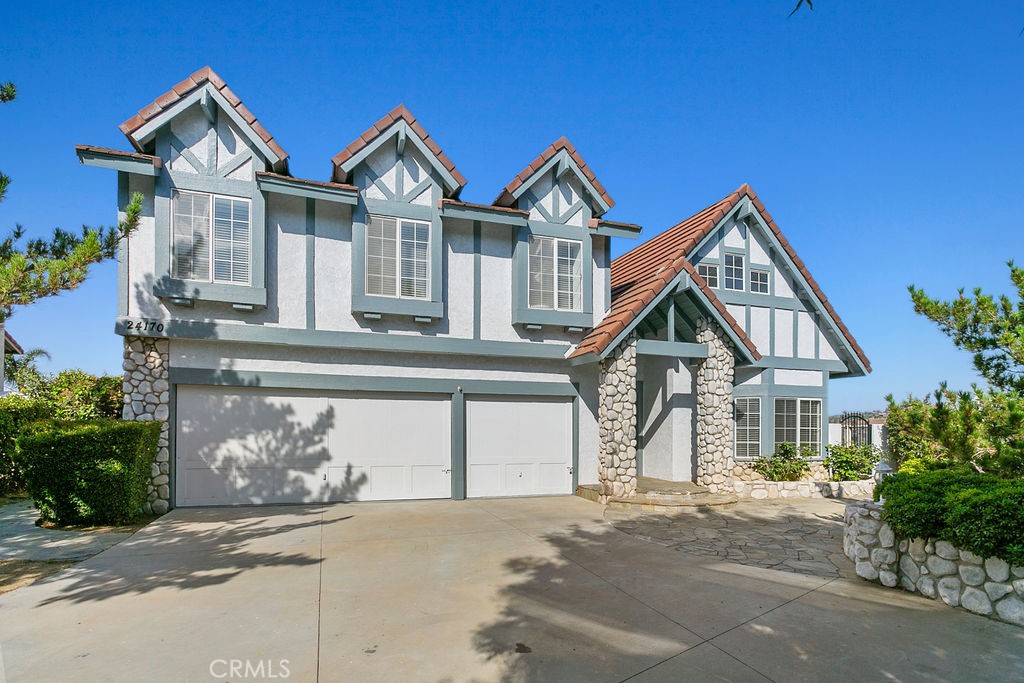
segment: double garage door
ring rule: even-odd
[[[250,388],[179,386],[177,391],[175,449],[175,501],[178,506],[291,503],[298,502],[448,498],[463,485],[460,479],[453,490],[453,477],[464,473],[466,494],[471,497],[558,494],[572,492],[572,402],[563,399],[466,397],[464,433],[453,427],[451,397],[447,394],[334,394]],[[465,462],[452,467],[453,439],[464,441]]]

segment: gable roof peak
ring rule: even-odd
[[[404,104],[399,104],[364,132],[344,149],[332,158],[332,177],[335,182],[347,182],[353,166],[355,156],[376,140],[381,137],[399,121],[404,121],[438,162],[450,175],[456,185],[452,188],[452,196],[457,196],[467,181],[440,147]]]
[[[144,152],[143,141],[138,138],[137,132],[152,120],[175,105],[194,91],[206,85],[212,87],[245,122],[250,128],[267,146],[277,159],[271,160],[280,171],[287,173],[287,164],[288,154],[219,76],[210,66],[204,66],[185,79],[120,125],[119,129],[128,137],[133,146],[140,152]]]
[[[571,142],[565,136],[561,136],[546,148],[508,183],[503,190],[493,202],[494,206],[502,206],[509,207],[514,205],[516,201],[515,193],[525,184],[548,162],[557,154],[563,150],[571,157],[582,173],[586,182],[590,185],[597,197],[605,206],[603,210],[594,213],[599,216],[616,204],[604,187]]]

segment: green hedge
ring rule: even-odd
[[[879,450],[869,444],[831,444],[826,447],[827,457],[822,462],[829,471],[831,481],[849,481],[866,479],[872,476],[875,464],[879,461],[881,454]]]
[[[997,556],[1015,565],[1024,565],[1024,480],[1007,479],[959,468],[910,473],[902,471],[882,482],[875,493],[884,499],[883,518],[899,538],[938,538],[983,557]]]
[[[88,422],[62,422],[50,420],[30,424],[18,439],[17,459],[23,471],[27,490],[34,500],[44,519],[62,524],[120,524],[130,522],[141,514],[160,434],[160,423],[99,420]]]
[[[15,459],[16,439],[24,424],[51,416],[50,410],[44,401],[13,395],[0,396],[0,494],[21,490],[25,485],[24,479]]]

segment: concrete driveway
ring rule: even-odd
[[[1024,631],[866,582],[765,569],[676,551],[618,531],[604,521],[601,507],[577,497],[504,500],[411,502],[263,508],[175,510],[118,545],[47,580],[0,597],[0,651],[7,682],[54,680],[534,681],[879,680],[908,681],[1014,680],[1024,678]]]

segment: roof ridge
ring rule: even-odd
[[[279,162],[286,163],[289,155],[277,142],[274,138],[210,66],[204,66],[176,85],[170,90],[139,111],[138,113],[121,124],[119,128],[129,139],[133,146],[140,152],[145,151],[134,137],[134,133],[159,114],[173,106],[196,89],[208,83],[218,91],[254,132],[278,157]]]
[[[454,164],[406,106],[404,103],[400,103],[365,131],[350,144],[332,158],[333,169],[332,176],[336,181],[340,181],[341,166],[369,144],[382,135],[400,120],[405,121],[417,136],[431,152],[439,163],[452,175],[458,186],[455,190],[456,195],[466,184],[466,179],[458,170]]]
[[[562,135],[547,147],[518,173],[513,178],[503,189],[492,204],[499,206],[511,206],[515,200],[513,194],[559,151],[565,150],[578,166],[588,181],[598,193],[609,208],[614,206],[615,202],[574,146],[566,136]]]

